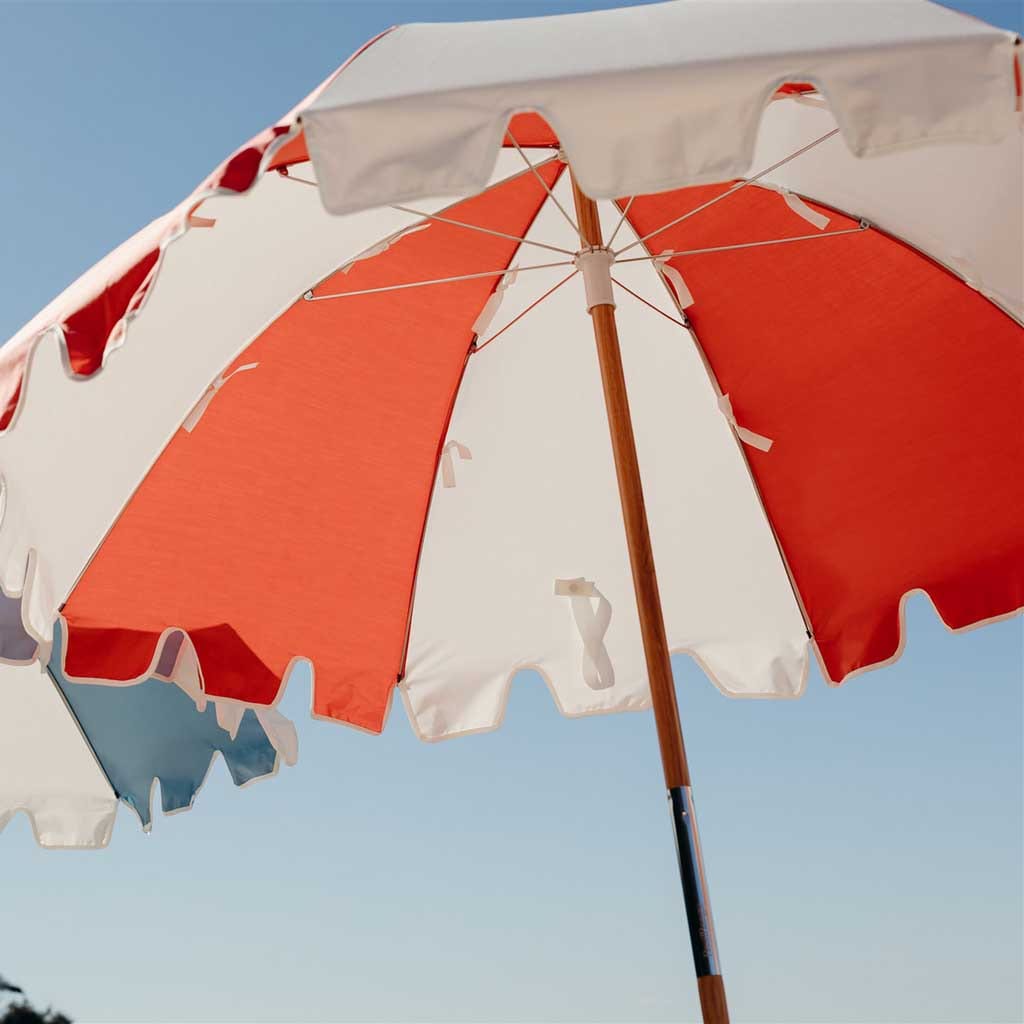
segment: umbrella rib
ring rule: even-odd
[[[770,246],[802,241],[817,240],[856,233],[860,233],[871,227],[867,221],[862,221],[857,227],[836,231],[742,243],[687,250],[667,250],[663,253],[623,259],[615,262],[628,263],[655,260],[668,257],[689,256]]]
[[[441,278],[424,280],[350,291],[316,295],[310,290],[302,294],[305,301],[317,301],[371,294],[383,293],[412,288],[492,277],[501,277],[509,272],[509,267],[499,269]],[[574,261],[566,260],[515,268],[517,273],[556,267],[572,266]]]
[[[613,283],[636,299],[673,323],[685,329],[689,330],[689,326],[686,322],[671,315],[649,300],[645,298],[627,286],[616,277],[612,276]]]
[[[537,167],[531,162],[514,136],[509,126],[506,132],[520,156],[540,183],[562,215],[583,243],[582,235],[577,224],[554,194],[551,188],[539,173]]]
[[[425,212],[400,205],[392,205],[393,209],[442,223],[463,228],[481,233],[515,241],[527,245],[531,245],[568,256],[574,255],[572,250],[488,228]]]
[[[318,181],[296,176],[291,173],[288,166],[282,166],[277,169],[278,176],[286,180],[319,188]],[[488,185],[484,191],[506,183],[524,172],[517,172]],[[531,169],[543,167],[559,157],[552,156],[535,165],[530,165]],[[429,214],[417,214],[421,216],[434,216]],[[453,208],[449,206],[444,209]]]
[[[572,272],[558,282],[535,300],[501,328],[484,341],[474,344],[472,351],[474,355],[499,337],[544,300],[560,288],[579,273],[575,268]]]
[[[300,177],[291,174],[287,166],[278,169],[279,176],[286,180],[311,186],[318,188],[318,183],[313,180]]]
[[[437,214],[414,210],[404,206],[392,204],[392,208],[428,219],[433,219],[460,226],[520,241],[525,241],[513,235],[505,234],[463,222],[444,218]],[[318,181],[297,176],[291,173],[286,165],[278,169],[277,174],[285,180],[319,188]],[[517,172],[488,185],[484,191],[495,188],[508,182],[525,172]],[[534,173],[559,158],[550,157],[535,165],[528,165]],[[555,251],[572,254],[572,251],[551,246],[547,246]],[[450,210],[455,203],[444,208]],[[535,242],[531,244],[542,244]]]
[[[622,215],[619,219],[619,223],[615,225],[615,229],[612,233],[612,235],[605,244],[610,249],[615,240],[615,236],[619,233],[619,230],[626,221],[626,214],[629,213],[629,208],[633,205],[633,201],[637,196],[630,196],[628,201],[622,209]]]
[[[615,253],[616,257],[645,242],[654,236],[692,217],[720,201],[731,196],[749,185],[757,182],[762,178],[838,134],[840,128],[836,128],[821,136],[751,177],[736,183],[723,193],[675,219],[635,240]]]

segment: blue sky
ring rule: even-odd
[[[301,724],[301,763],[272,780],[237,793],[219,764],[191,813],[157,820],[148,837],[123,813],[109,851],[95,855],[42,853],[21,817],[1,836],[0,972],[80,1020],[96,1022],[671,1021],[696,1019],[697,1009],[651,715],[563,720],[536,675],[518,678],[501,732],[429,746],[416,741],[399,706],[380,739],[308,719],[308,684],[293,686],[282,709]],[[957,636],[947,634],[924,599],[908,605],[906,653],[900,663],[830,691],[815,672],[803,701],[778,703],[727,701],[685,657],[675,665],[725,971],[736,1024],[1014,1023],[1022,1020],[1022,824],[1022,628],[1019,619]],[[400,21],[511,16],[619,5],[593,3],[379,3],[0,5],[0,83],[8,140],[0,171],[4,231],[0,235],[0,337],[7,337],[89,264],[181,198],[236,145],[278,117],[369,36]],[[961,8],[1021,32],[1021,10],[1015,3],[970,3]]]

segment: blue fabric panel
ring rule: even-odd
[[[236,786],[274,772],[277,754],[252,710],[246,710],[234,740],[218,725],[212,703],[200,714],[191,698],[175,685],[155,678],[128,687],[70,683],[60,672],[60,638],[58,630],[49,669],[78,720],[117,795],[137,812],[144,827],[150,827],[150,796],[153,779],[159,778],[164,813],[189,807],[203,781],[215,751],[222,752]]]

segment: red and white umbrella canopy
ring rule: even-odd
[[[1013,36],[927,3],[681,3],[514,22],[401,26],[369,44],[296,110],[234,155],[186,201],[95,266],[2,349],[0,581],[21,612],[4,626],[4,645],[34,638],[45,658],[55,624],[65,632],[64,670],[70,678],[127,684],[156,674],[227,704],[273,705],[298,659],[314,665],[313,713],[379,732],[397,685],[420,736],[435,739],[497,726],[512,675],[524,666],[540,670],[566,715],[649,707],[644,659],[588,310],[608,261],[670,647],[693,654],[724,693],[741,696],[798,696],[812,649],[833,682],[898,655],[904,596],[922,589],[954,630],[1015,613],[1024,602],[1020,103]],[[583,191],[598,199],[609,253],[588,253],[576,230],[569,167]]]

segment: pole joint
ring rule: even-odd
[[[608,247],[599,245],[589,245],[575,254],[574,263],[583,276],[588,312],[596,306],[606,305],[614,307],[615,303],[612,285],[611,268],[615,260],[614,254]]]

